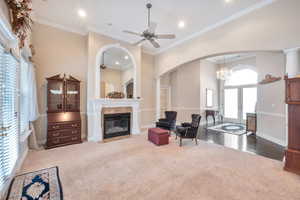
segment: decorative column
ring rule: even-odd
[[[293,77],[297,75],[300,75],[300,47],[297,47],[299,48],[288,49],[284,51],[286,55],[286,73],[287,73],[289,77]]]
[[[140,134],[139,118],[138,116],[139,114],[139,104],[134,104],[132,107],[132,121],[133,119],[132,126],[133,126],[132,129],[132,133],[133,135]]]
[[[157,77],[156,80],[156,120],[157,122],[160,117],[160,95],[161,97],[160,91],[161,93],[160,84],[160,77]]]

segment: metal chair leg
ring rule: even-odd
[[[180,136],[180,148],[182,145],[182,138]]]

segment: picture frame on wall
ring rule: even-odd
[[[206,107],[211,108],[209,107],[213,107],[213,90],[208,88],[206,90]]]

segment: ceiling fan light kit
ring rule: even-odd
[[[147,17],[148,28],[144,31],[142,33],[138,33],[133,31],[129,31],[127,30],[123,31],[123,32],[137,36],[142,37],[142,39],[135,43],[133,44],[135,45],[139,45],[143,43],[143,42],[147,40],[148,41],[156,48],[160,48],[160,46],[156,39],[174,39],[177,37],[173,34],[157,34],[155,33],[157,25],[156,23],[150,21],[151,17],[151,11],[152,5],[153,4],[149,3],[145,5],[148,10],[148,19]]]

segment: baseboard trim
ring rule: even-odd
[[[258,133],[256,134],[257,136],[270,141],[277,144],[282,146],[285,147],[287,146],[287,142],[284,141],[277,138],[271,136],[267,134],[262,133]]]
[[[147,125],[142,125],[141,128],[142,129],[154,128],[155,126],[155,124],[149,124]]]

